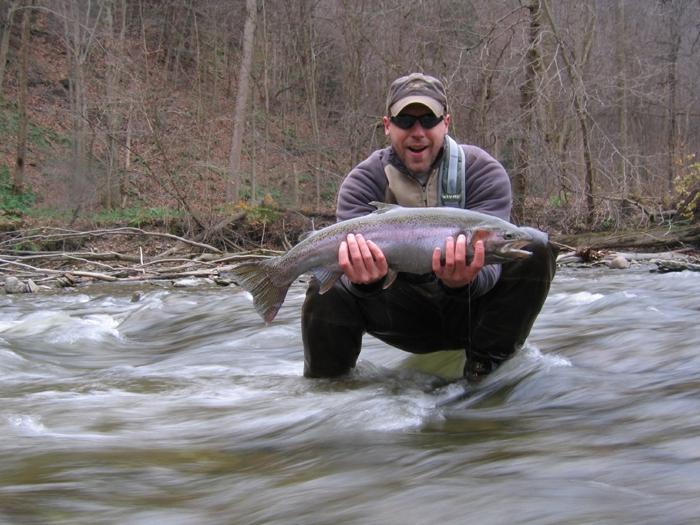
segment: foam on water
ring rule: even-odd
[[[17,435],[24,436],[30,436],[43,435],[47,433],[46,427],[37,419],[29,415],[15,414],[4,417],[11,428],[15,431]]]
[[[585,305],[593,303],[605,297],[605,295],[598,293],[593,293],[586,291],[581,291],[573,294],[565,293],[552,294],[547,300],[551,302],[562,303],[566,303],[574,305]]]

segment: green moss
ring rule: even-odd
[[[69,139],[50,129],[29,122],[27,129],[27,139],[30,144],[39,148],[44,149],[49,147],[54,144],[69,144]],[[5,103],[0,106],[0,139],[6,144],[11,142],[8,137],[16,137],[18,128],[19,115],[14,104]]]
[[[30,190],[17,193],[14,190],[8,166],[0,166],[0,210],[8,215],[20,216],[26,214],[34,204],[36,199],[35,194]]]

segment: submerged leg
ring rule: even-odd
[[[313,278],[307,290],[306,297],[302,310],[302,336],[304,348],[304,376],[309,377],[336,377],[347,373],[354,367],[361,349],[361,342],[364,328],[359,309],[353,296],[339,283],[334,286],[323,295],[319,294],[320,284],[318,280]]]
[[[524,344],[548,294],[556,269],[556,249],[547,241],[534,243],[524,248],[534,253],[529,258],[503,264],[501,277],[495,287],[489,292],[476,300],[474,317],[470,337],[465,368],[465,376],[475,378],[489,373],[509,357]]]
[[[354,367],[360,352],[363,334],[369,333],[388,344],[412,353],[426,353],[448,349],[463,348],[466,340],[461,330],[451,331],[449,324],[456,317],[464,321],[466,314],[465,307],[458,305],[448,305],[436,282],[413,284],[399,277],[389,289],[383,290],[379,287],[369,288],[355,287],[341,280],[323,295],[318,295],[319,283],[313,280],[308,289],[302,312],[302,337],[304,345],[305,363],[304,374],[308,377],[333,377],[345,374]],[[456,331],[461,333],[455,338]]]

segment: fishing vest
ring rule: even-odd
[[[464,208],[466,201],[466,159],[463,149],[450,137],[446,134],[441,159],[437,166],[429,173],[427,180],[424,184],[414,178],[403,173],[391,164],[387,164],[384,169],[388,184],[385,191],[385,202],[410,207],[442,206]]]

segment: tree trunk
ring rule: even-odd
[[[315,209],[319,210],[321,206],[321,147],[320,126],[318,114],[317,71],[316,49],[314,44],[315,38],[315,31],[313,17],[313,10],[314,2],[306,2],[304,5],[304,28],[306,49],[304,51],[307,55],[305,76],[306,80],[306,84],[307,100],[315,150],[314,174],[315,196]]]
[[[541,63],[540,45],[541,31],[541,0],[531,0],[527,7],[529,11],[529,45],[526,53],[525,66],[525,80],[520,87],[520,112],[521,116],[520,133],[515,150],[515,163],[513,177],[515,196],[513,210],[513,217],[518,221],[524,221],[524,207],[527,194],[531,148],[531,135],[535,108],[537,104],[537,84],[539,75],[542,68]]]
[[[263,74],[264,118],[263,156],[261,163],[265,170],[268,163],[268,152],[270,140],[270,120],[271,116],[270,109],[270,58],[269,53],[270,43],[268,39],[267,13],[265,0],[262,0],[262,7],[263,26],[262,35]]]
[[[105,204],[108,209],[112,209],[116,203],[121,201],[119,193],[122,186],[119,175],[118,149],[119,145],[117,138],[122,123],[117,96],[121,82],[121,73],[120,68],[123,56],[126,27],[126,0],[116,0],[106,4],[105,11],[107,36],[106,41],[107,61],[106,108],[108,157],[107,178],[105,193]],[[118,24],[118,34],[115,35],[115,26],[114,21],[116,13],[119,13]],[[117,3],[121,4],[118,11]]]
[[[621,189],[622,197],[626,198],[632,190],[632,183],[627,169],[628,143],[628,104],[627,67],[627,37],[624,6],[626,0],[618,0],[616,8],[615,35],[616,39],[615,54],[615,61],[618,74],[616,79],[618,132],[617,159],[617,175],[621,182]]]
[[[15,166],[12,185],[14,193],[18,194],[22,193],[24,186],[24,170],[27,148],[27,128],[28,130],[27,114],[28,82],[27,83],[28,69],[28,53],[30,42],[30,26],[31,8],[33,0],[26,1],[26,3],[22,12],[20,54],[20,61],[18,79],[18,118],[17,141],[17,150]]]
[[[676,172],[676,165],[678,153],[678,133],[677,110],[677,86],[678,82],[677,71],[678,56],[681,42],[680,21],[680,8],[672,0],[668,5],[669,50],[668,55],[666,84],[668,92],[667,101],[667,112],[668,116],[667,127],[667,146],[668,150],[667,161],[667,189],[670,195],[673,191],[673,185]]]
[[[2,100],[4,92],[2,88],[4,81],[4,77],[6,68],[13,18],[20,0],[14,0],[8,5],[7,12],[3,20],[2,35],[0,38],[0,100]]]
[[[241,166],[241,159],[243,136],[245,130],[246,112],[249,94],[249,89],[252,61],[256,13],[257,9],[256,0],[246,0],[247,19],[244,26],[243,43],[243,53],[239,71],[235,110],[233,118],[234,122],[232,142],[229,160],[230,164],[226,190],[228,200],[236,203],[240,198],[240,191],[242,179]]]
[[[586,222],[588,227],[592,227],[594,222],[595,203],[593,196],[595,188],[594,166],[590,142],[589,117],[586,108],[587,97],[583,80],[576,58],[576,53],[562,38],[552,15],[548,0],[543,0],[542,7],[552,31],[554,37],[562,49],[561,55],[565,65],[569,79],[573,87],[573,101],[575,112],[581,132],[582,144],[582,151],[584,162],[584,188],[586,207]],[[592,26],[585,31],[585,37],[588,39],[584,45],[583,57],[585,62],[592,41],[594,22],[592,22]]]

